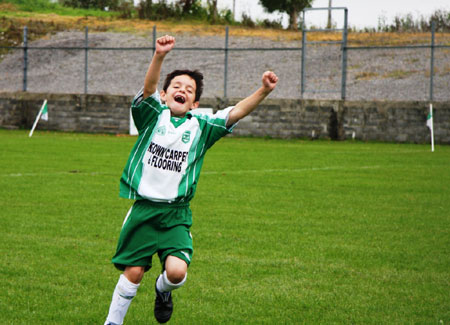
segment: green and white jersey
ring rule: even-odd
[[[120,181],[120,196],[131,199],[146,199],[154,202],[175,203],[189,202],[194,195],[199,177],[205,153],[220,138],[231,132],[234,126],[227,129],[226,125],[229,113],[233,107],[229,107],[214,114],[203,114],[190,111],[182,118],[171,117],[170,109],[161,103],[158,92],[143,100],[142,90],[134,98],[131,107],[133,118],[139,134],[137,141],[131,152]]]

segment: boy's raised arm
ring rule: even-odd
[[[175,44],[175,38],[171,36],[166,35],[161,37],[156,40],[156,46],[155,53],[152,59],[146,74],[144,82],[144,87],[143,91],[144,99],[151,95],[156,91],[160,77],[161,67],[166,54],[170,52],[173,48]]]
[[[228,116],[227,127],[228,127],[239,121],[241,119],[249,114],[269,95],[271,91],[275,88],[278,81],[276,74],[270,71],[266,71],[262,77],[262,86],[252,94],[238,103],[231,111]]]

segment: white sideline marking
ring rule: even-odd
[[[200,174],[210,175],[223,174],[234,174],[257,173],[270,173],[289,172],[287,173],[294,172],[317,171],[335,170],[354,169],[373,169],[380,168],[380,166],[376,165],[374,166],[370,166],[350,167],[352,168],[346,167],[338,167],[340,166],[332,167],[315,167],[309,168],[279,169],[270,169],[250,170],[246,170],[224,171],[205,171]]]
[[[221,171],[205,171],[200,174],[204,175],[231,174],[262,173],[287,173],[296,172],[319,171],[335,170],[356,169],[376,169],[381,167],[377,165],[372,166],[346,167],[341,167],[337,166],[333,167],[323,167],[301,168],[297,168],[291,169],[287,168],[283,169],[265,169],[243,170]],[[22,173],[0,174],[1,177],[20,177],[24,176],[28,177],[37,176],[60,175],[87,175],[92,176],[103,175],[117,176],[110,174],[97,172],[67,171],[62,171],[60,172],[36,173]]]
[[[36,173],[16,173],[4,174],[0,174],[1,177],[20,177],[24,176],[29,177],[37,176],[56,175],[67,175],[65,174],[74,175],[78,175],[76,174],[85,175],[95,176],[98,175],[109,175],[105,173],[93,172],[72,171],[64,171],[56,172],[58,171],[54,172]]]

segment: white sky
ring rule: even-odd
[[[360,28],[369,27],[378,27],[378,18],[382,16],[386,17],[386,23],[390,23],[396,15],[404,16],[408,13],[412,14],[415,19],[421,16],[429,17],[436,9],[443,9],[450,12],[450,0],[350,0],[332,0],[332,7],[348,7],[348,22],[349,26]],[[259,0],[235,0],[236,12],[236,19],[240,20],[243,12],[251,16],[253,20],[268,18],[272,20],[278,20],[282,15],[278,14],[267,14],[259,4]],[[310,12],[306,18],[307,23],[322,27],[326,26],[327,11],[319,12]],[[233,8],[233,0],[218,0],[218,8]],[[343,11],[333,11],[333,19],[336,24],[342,23],[343,19]],[[329,0],[314,0],[312,7],[328,7]],[[283,15],[283,24],[287,24],[287,15]]]

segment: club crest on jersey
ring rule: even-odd
[[[182,142],[186,144],[187,143],[190,141],[190,137],[191,131],[185,131],[182,136]]]
[[[166,133],[166,128],[165,126],[161,126],[156,129],[156,133],[161,136],[164,136]]]

